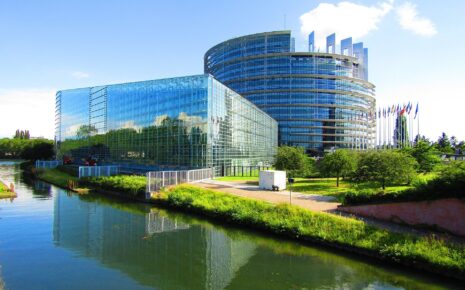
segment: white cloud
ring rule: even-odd
[[[76,79],[83,79],[88,78],[91,76],[88,73],[80,71],[75,71],[71,73],[71,76]]]
[[[396,11],[398,18],[399,23],[403,29],[408,30],[412,32],[421,36],[431,37],[437,33],[434,23],[430,20],[426,18],[418,16],[418,12],[415,5],[409,2],[407,2],[396,8]]]
[[[353,37],[354,41],[365,36],[370,32],[378,29],[378,24],[383,18],[387,14],[393,9],[393,1],[389,0],[381,3],[375,6],[366,6],[345,1],[337,4],[321,3],[314,9],[300,16],[301,26],[301,32],[306,35],[315,30],[315,47],[324,48],[326,43],[326,36],[336,32],[337,41],[349,37]]]
[[[17,129],[29,130],[33,137],[43,136],[52,139],[54,135],[55,101],[56,89],[40,88],[38,89],[14,89],[6,90],[0,89],[0,102],[2,110],[0,114],[0,137],[11,137]]]

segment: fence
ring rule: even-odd
[[[35,167],[37,168],[41,168],[48,169],[55,168],[58,166],[63,165],[63,161],[59,160],[43,161],[45,160],[37,160],[35,163]]]
[[[214,168],[206,168],[204,169],[189,170],[175,171],[159,171],[147,172],[147,185],[146,191],[147,193],[159,191],[162,188],[167,186],[180,184],[203,180],[208,179],[212,179],[214,176]]]
[[[270,170],[273,168],[270,166],[222,166],[219,174],[222,176],[238,176],[257,177],[259,176],[259,172],[265,170]]]
[[[91,177],[108,176],[115,175],[119,173],[119,169],[118,166],[117,166],[111,165],[113,166],[80,166],[78,171],[79,175],[78,173],[79,178],[84,177]]]

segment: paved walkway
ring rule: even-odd
[[[194,184],[204,188],[217,190],[239,196],[262,200],[277,204],[278,203],[289,203],[289,190],[277,191],[261,190],[257,185],[253,185],[242,182],[229,182],[214,180],[207,180],[200,182]],[[305,194],[297,192],[292,192],[292,196],[291,203],[313,211],[335,211],[340,203],[334,202],[335,198],[327,196],[310,194]]]
[[[422,236],[428,236],[433,235],[452,241],[465,244],[465,238],[453,236],[447,234],[425,229],[414,228],[409,226],[382,221],[371,218],[356,216],[338,211],[337,206],[341,204],[335,201],[335,197],[311,194],[305,194],[297,192],[292,192],[292,204],[297,205],[310,210],[330,213],[338,215],[357,219],[363,221],[368,224],[384,229],[395,232],[412,234]],[[232,182],[213,180],[205,180],[193,184],[205,188],[212,189],[232,194],[238,196],[256,199],[266,201],[273,203],[289,203],[289,190],[279,191],[260,190],[257,185],[249,184],[240,181]]]

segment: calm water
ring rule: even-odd
[[[17,165],[0,161],[0,179],[16,183],[19,197],[13,200],[0,200],[0,289],[96,289],[335,289],[434,289],[457,288],[461,285],[446,284],[446,281],[379,265],[372,261],[278,239],[247,231],[215,225],[204,219],[139,204],[129,203],[96,195],[79,196],[42,182],[25,182]]]

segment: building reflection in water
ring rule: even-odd
[[[115,202],[102,197],[69,195],[57,193],[54,202],[54,223],[53,238],[56,245],[77,253],[79,258],[97,260],[103,266],[123,273],[141,285],[162,289],[264,289],[323,288],[332,289],[337,288],[360,289],[369,288],[390,289],[398,287],[409,289],[442,289],[433,283],[416,279],[412,273],[402,273],[402,269],[386,269],[377,265],[316,248],[304,246],[297,243],[274,239],[236,229],[219,227],[187,215],[171,213],[141,205],[129,204],[119,201]]]
[[[132,213],[94,202],[84,202],[76,196],[68,196],[59,194],[55,198],[55,208],[53,237],[56,245],[77,252],[80,256],[96,259],[106,266],[120,270],[143,285],[165,289],[221,289],[226,287],[234,277],[235,273],[254,255],[256,246],[252,242],[232,240],[225,233],[195,225],[191,226],[176,219],[171,219],[162,215],[156,210],[151,210],[147,213]]]

